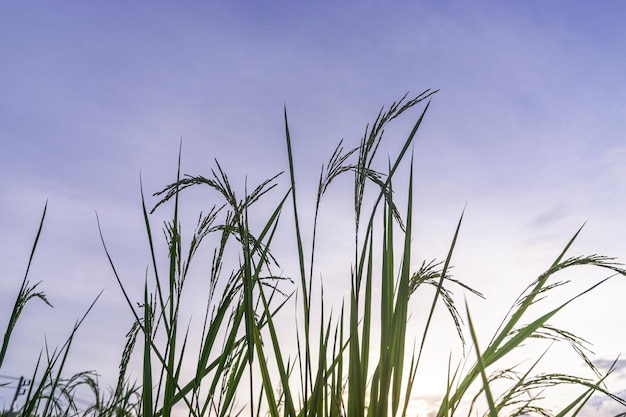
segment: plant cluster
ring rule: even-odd
[[[284,115],[289,185],[258,230],[257,206],[277,186],[280,174],[262,182],[250,192],[237,193],[217,160],[210,176],[181,176],[180,150],[176,180],[155,195],[159,202],[149,211],[142,190],[142,208],[151,256],[150,279],[146,278],[141,302],[134,303],[102,239],[104,250],[133,318],[122,354],[117,386],[104,394],[93,371],[66,377],[63,371],[74,337],[89,309],[74,326],[65,344],[51,351],[46,345],[36,363],[30,386],[20,407],[3,412],[8,416],[127,416],[168,417],[174,415],[206,416],[269,415],[273,417],[406,416],[437,307],[445,307],[463,345],[467,334],[472,338],[463,363],[447,368],[447,387],[442,393],[437,416],[472,415],[577,415],[594,393],[602,393],[626,406],[626,401],[610,393],[604,382],[608,374],[600,374],[588,356],[583,340],[566,330],[554,327],[548,322],[566,306],[614,276],[625,276],[626,271],[611,258],[600,256],[565,257],[578,231],[551,265],[520,295],[485,349],[480,348],[467,303],[460,311],[453,289],[479,296],[483,295],[450,274],[451,262],[463,216],[459,220],[450,246],[442,261],[423,261],[418,270],[412,270],[413,196],[413,159],[409,161],[405,208],[397,206],[392,183],[409,151],[435,92],[428,90],[408,100],[407,95],[380,112],[357,146],[345,149],[341,141],[320,173],[309,246],[303,242],[304,230],[300,221],[291,138],[286,110]],[[347,175],[354,179],[354,256],[351,262],[349,298],[336,310],[313,298],[316,240],[323,199],[333,181]],[[540,356],[529,367],[510,366],[503,360],[535,337],[569,345],[598,377],[594,380],[568,374],[535,372]],[[190,338],[189,327],[181,324],[190,265],[208,236],[218,243],[211,250],[209,281],[200,339]],[[612,274],[571,299],[534,317],[529,309],[563,283],[553,281],[553,275],[580,264],[605,268]],[[387,163],[386,173],[373,167],[388,123],[419,104],[425,104],[399,154]],[[289,279],[275,273],[278,263],[271,250],[283,211],[291,210],[298,271]],[[184,242],[180,214],[181,192],[202,187],[210,189],[217,201],[207,212],[200,213],[190,240]],[[48,304],[45,294],[27,279],[45,216],[45,208],[27,267],[4,337],[0,358],[0,370],[16,323],[26,304],[36,298]],[[434,290],[415,345],[410,347],[407,339],[409,316],[410,299],[427,286]],[[173,205],[173,218],[163,227],[168,255],[165,268],[161,265],[149,215],[165,203]],[[552,387],[569,384],[584,387],[583,393],[555,413],[541,403]],[[296,307],[295,327],[296,352],[286,352],[277,324],[278,316],[289,304]],[[141,358],[141,380],[133,385],[125,374],[134,352]],[[90,407],[79,407],[73,397],[79,387],[88,387],[94,398]],[[374,329],[381,329],[378,342],[373,334]],[[242,395],[247,397],[245,405],[239,405]],[[196,351],[189,344],[199,342]]]

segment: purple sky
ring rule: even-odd
[[[246,174],[252,184],[287,168],[282,111],[287,105],[299,179],[301,204],[311,209],[319,170],[341,138],[354,145],[381,108],[409,91],[415,95],[428,88],[437,89],[415,144],[415,265],[423,259],[444,258],[458,218],[467,202],[464,224],[454,260],[454,275],[485,293],[487,301],[467,298],[485,343],[518,293],[552,262],[574,232],[588,221],[570,255],[600,253],[626,260],[626,159],[625,4],[536,0],[504,4],[493,2],[323,2],[295,7],[289,2],[254,3],[174,2],[3,2],[0,6],[0,261],[0,327],[4,327],[25,268],[43,206],[48,199],[48,215],[30,280],[39,281],[55,309],[40,304],[29,305],[16,331],[2,375],[29,374],[46,335],[51,345],[63,341],[75,320],[103,288],[105,292],[80,332],[71,369],[97,368],[105,382],[112,381],[131,319],[100,244],[94,211],[98,211],[106,240],[119,270],[138,299],[149,258],[140,206],[139,171],[148,197],[174,179],[179,141],[183,138],[183,173],[208,175],[216,157],[241,191]],[[566,310],[560,322],[594,343],[597,361],[614,359],[626,346],[622,330],[626,328],[625,279],[614,279],[584,301]],[[323,276],[345,275],[345,282],[324,282],[339,296],[349,290],[348,263],[334,255],[334,237],[319,253]],[[340,232],[352,222],[349,200],[326,200],[326,227]],[[419,112],[413,111],[390,129],[381,162],[397,151]],[[580,289],[603,273],[583,269],[568,275]],[[208,207],[200,191],[189,202],[190,212]],[[13,391],[0,388],[0,409],[10,401]],[[591,413],[608,413],[609,403],[596,402]],[[623,372],[611,386],[616,392],[626,388]],[[425,396],[438,394],[426,383],[417,386]],[[287,260],[284,275],[296,275]]]

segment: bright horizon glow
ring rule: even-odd
[[[0,282],[0,325],[3,329],[25,268],[43,206],[48,200],[48,214],[30,280],[39,282],[55,309],[36,302],[28,306],[16,330],[2,374],[16,376],[29,373],[46,337],[52,347],[64,340],[73,324],[102,289],[104,293],[77,336],[70,370],[98,369],[103,381],[113,381],[131,316],[118,289],[100,243],[94,212],[99,214],[105,239],[119,270],[138,299],[148,259],[139,195],[139,172],[147,197],[174,180],[179,140],[183,140],[183,173],[208,175],[216,157],[238,189],[253,184],[287,168],[282,111],[287,106],[299,180],[300,209],[311,210],[319,171],[340,139],[353,146],[380,109],[410,91],[410,95],[438,88],[415,142],[415,265],[434,258],[443,260],[462,209],[467,205],[460,238],[453,260],[454,275],[486,294],[487,302],[468,296],[473,318],[485,344],[519,292],[548,267],[578,227],[587,222],[570,255],[604,254],[626,263],[626,109],[623,76],[626,30],[622,22],[626,6],[532,1],[507,6],[484,2],[386,5],[377,2],[288,6],[279,2],[272,5],[151,5],[113,3],[7,4],[0,5],[0,50],[4,64],[0,69],[0,231],[3,237],[0,254],[4,277]],[[563,314],[562,321],[594,345],[597,361],[612,360],[625,349],[620,329],[625,329],[624,280],[613,280]],[[330,239],[317,255],[327,270],[320,271],[327,294],[345,295],[350,281],[334,284],[332,274],[345,275],[350,263],[338,257],[342,243]],[[350,201],[339,188],[323,204],[323,226],[332,231],[352,224]],[[389,129],[385,151],[393,155],[419,113],[414,110]],[[626,390],[625,365],[610,384],[616,393]],[[589,415],[609,415],[609,402],[591,403]],[[206,195],[196,191],[188,211],[206,208]],[[420,391],[430,401],[440,385],[421,382]],[[11,401],[13,390],[1,389],[0,409]],[[576,279],[578,272],[562,277],[580,281],[580,289],[591,281]],[[286,261],[284,273],[294,274]],[[448,346],[439,347],[447,359]],[[169,216],[168,208],[156,215]]]

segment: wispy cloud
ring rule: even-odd
[[[621,414],[626,413],[626,407],[618,402],[603,395],[594,395],[582,410],[579,416],[584,417],[613,417]],[[616,396],[626,401],[626,389],[615,393]]]
[[[612,368],[618,373],[623,373],[626,369],[626,359],[619,359],[615,360],[607,359],[602,358],[602,359],[593,360],[593,364],[597,367],[602,370],[607,371]]]

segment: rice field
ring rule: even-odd
[[[64,369],[72,354],[72,344],[90,309],[80,315],[64,345],[45,349],[33,362],[31,381],[17,404],[2,412],[2,416],[274,416],[414,416],[415,383],[429,376],[421,373],[435,323],[435,311],[445,311],[452,319],[446,322],[457,335],[463,359],[441,370],[446,380],[437,403],[436,416],[577,415],[593,395],[602,394],[625,406],[626,400],[615,395],[605,383],[608,373],[598,371],[576,330],[554,327],[551,320],[580,297],[594,297],[594,290],[608,280],[624,277],[626,271],[615,259],[597,255],[570,255],[570,248],[581,230],[577,230],[539,277],[529,277],[528,287],[515,301],[490,340],[480,340],[465,297],[482,297],[480,290],[451,274],[457,239],[463,228],[463,214],[459,219],[447,251],[437,260],[416,263],[411,243],[413,228],[413,143],[436,92],[428,90],[412,98],[407,95],[383,109],[367,127],[359,143],[351,145],[340,142],[320,171],[312,224],[303,223],[287,110],[284,115],[286,172],[245,187],[235,186],[217,161],[205,177],[184,175],[179,152],[177,179],[154,194],[156,203],[149,204],[142,190],[142,210],[151,258],[141,300],[132,298],[103,237],[103,249],[132,317],[121,355],[117,385],[102,388],[92,370],[68,375]],[[348,198],[353,210],[351,270],[344,278],[350,285],[349,296],[339,305],[328,305],[318,283],[316,245],[324,198],[337,180],[349,178],[353,192]],[[522,363],[510,362],[528,341],[539,339],[549,349],[562,344],[577,354],[596,379],[554,371],[537,371],[542,355]],[[28,326],[19,318],[30,303],[49,301],[36,283],[30,282],[28,270],[35,257],[46,214],[44,209],[23,280],[18,288],[14,306],[2,306],[8,320],[0,353],[0,371],[11,344],[11,337],[16,326]],[[606,270],[606,278],[589,284],[588,288],[564,302],[551,303],[553,292],[567,282],[557,277],[580,264]],[[188,317],[180,311],[189,309],[186,283],[194,279],[191,264],[210,263],[209,288],[204,305],[191,307],[202,322],[200,334],[190,334]],[[198,190],[210,193],[214,205],[199,214],[191,235],[183,234],[180,196]],[[386,160],[384,130],[398,117],[414,117],[413,127],[398,154]],[[282,274],[273,249],[277,240],[292,242],[297,270]],[[563,385],[580,387],[579,393],[560,409],[546,409],[545,397]],[[425,316],[416,317],[409,314],[411,302],[422,293],[430,294]],[[163,227],[164,236],[151,220],[155,210],[171,212],[171,219]],[[79,403],[73,398],[78,390],[90,392],[90,405]],[[283,313],[292,317],[293,328],[286,332],[277,318]],[[130,367],[141,369],[139,381],[129,377]],[[198,253],[211,253],[210,259],[198,258]],[[267,210],[269,196],[277,202]],[[280,195],[279,182],[288,190]],[[416,328],[418,337],[408,336]]]

